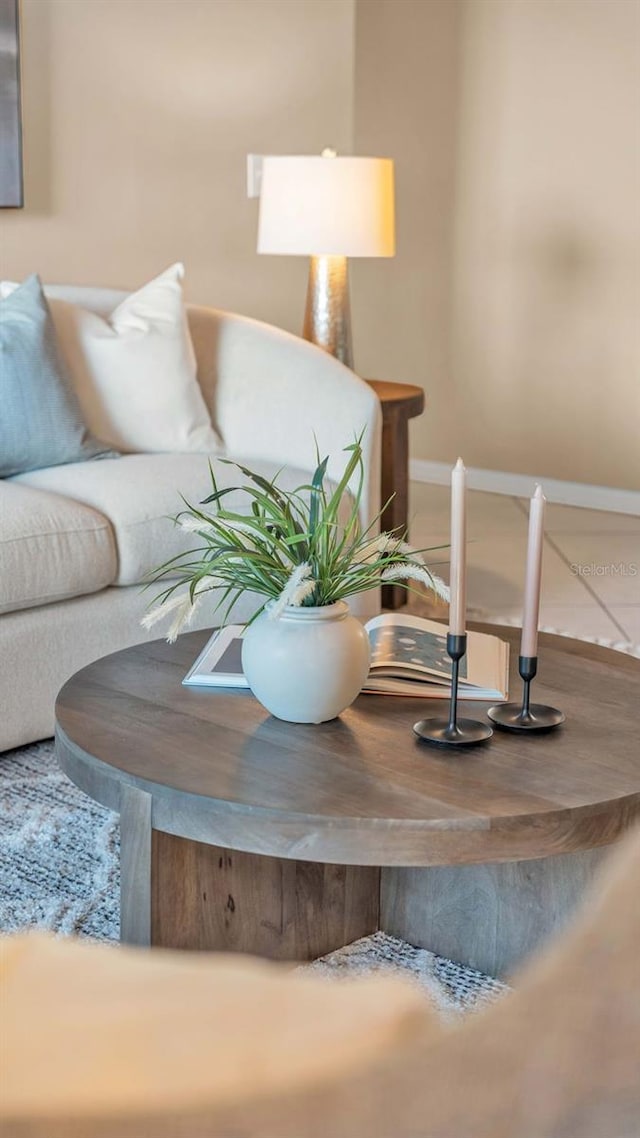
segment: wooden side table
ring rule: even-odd
[[[383,421],[382,442],[381,499],[383,503],[395,495],[382,514],[381,524],[384,531],[407,527],[408,519],[409,446],[408,429],[409,419],[417,417],[423,412],[425,404],[424,390],[415,385],[378,380],[366,380],[381,401]],[[407,603],[407,591],[397,586],[384,586],[382,590],[382,603],[384,607],[396,609]]]

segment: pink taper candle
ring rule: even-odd
[[[449,631],[452,635],[465,635],[466,599],[466,471],[462,459],[459,457],[451,475],[451,539],[450,562],[450,598]]]
[[[537,653],[539,613],[543,544],[545,499],[540,485],[538,485],[530,502],[528,542],[522,636],[521,645],[521,656],[526,657],[535,657]]]

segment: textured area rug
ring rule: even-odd
[[[65,934],[77,934],[104,941],[117,940],[119,933],[119,831],[118,816],[104,809],[79,790],[59,769],[54,758],[52,740],[18,749],[0,756],[0,931],[10,932],[29,927],[42,928]]]
[[[36,927],[64,935],[74,934],[102,941],[117,942],[119,934],[119,817],[95,803],[66,778],[55,763],[52,740],[11,751],[0,757],[0,931],[7,933]],[[367,973],[396,971],[420,986],[444,1016],[452,1018],[500,995],[507,988],[496,980],[383,933],[372,934],[305,967],[332,980]]]
[[[477,1009],[509,990],[503,983],[464,965],[459,964],[383,932],[376,932],[303,967],[333,980],[377,973],[397,972],[425,992],[432,1003],[445,1019],[454,1020],[461,1015]]]

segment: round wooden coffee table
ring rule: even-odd
[[[121,815],[121,934],[126,942],[189,948],[247,951],[282,959],[311,959],[379,928],[497,975],[507,971],[563,921],[581,895],[603,847],[614,841],[640,814],[640,762],[637,715],[640,690],[640,660],[565,638],[541,636],[536,699],[562,707],[568,719],[561,731],[535,738],[497,732],[487,746],[465,755],[431,748],[415,738],[411,724],[439,703],[364,695],[339,719],[320,726],[293,725],[271,718],[248,691],[183,688],[181,680],[208,636],[192,632],[171,646],[160,640],[113,654],[83,669],[64,685],[57,702],[56,754],[62,769],[90,796]],[[477,626],[512,641],[512,692],[516,693],[517,631]],[[487,705],[473,703],[466,712],[482,716]]]

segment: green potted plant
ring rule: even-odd
[[[197,507],[186,502],[175,522],[200,540],[200,546],[160,566],[151,583],[172,578],[142,622],[147,629],[169,614],[173,617],[167,639],[172,640],[189,624],[204,595],[215,589],[221,592],[217,604],[224,624],[239,596],[248,590],[259,598],[243,637],[242,662],[251,689],[268,710],[280,718],[296,722],[321,722],[335,717],[353,702],[366,680],[369,667],[369,640],[361,624],[349,611],[348,599],[390,581],[409,589],[418,582],[447,600],[447,586],[426,567],[422,552],[407,545],[404,533],[377,533],[380,513],[364,531],[358,518],[364,479],[361,443],[359,439],[345,449],[348,457],[342,476],[335,487],[327,487],[328,458],[318,459],[311,481],[289,491],[238,463],[232,463],[248,481],[244,486],[219,488],[210,463],[212,491]],[[240,490],[247,496],[249,512],[241,514],[225,508],[225,497]]]

